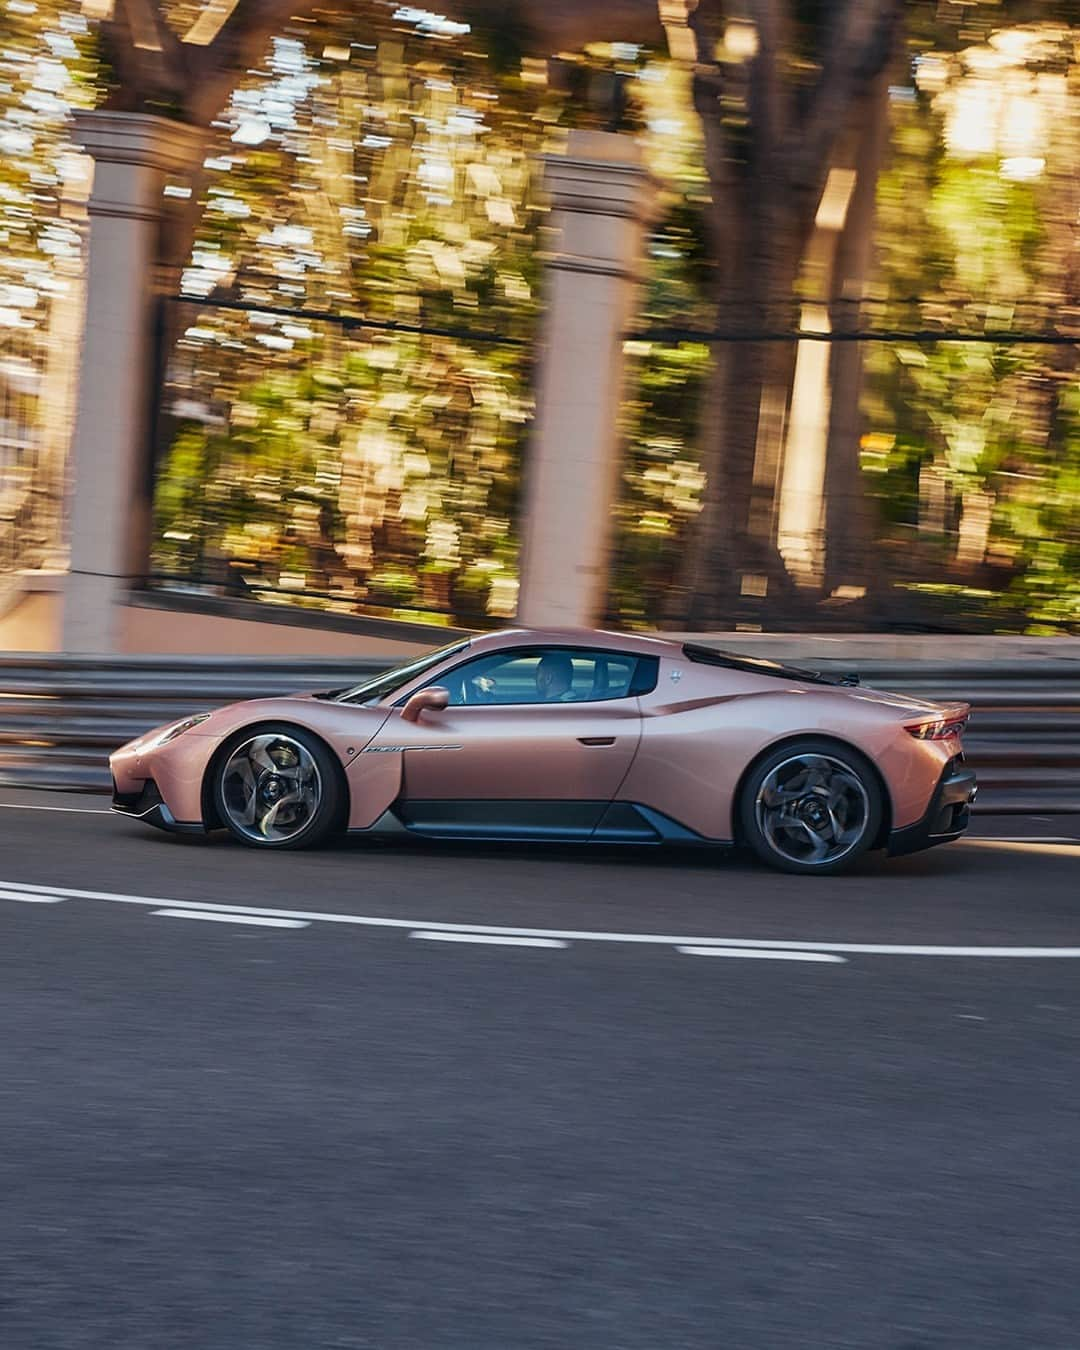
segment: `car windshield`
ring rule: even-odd
[[[451,655],[465,651],[470,644],[467,640],[442,647],[408,663],[385,672],[359,685],[332,691],[323,697],[342,703],[371,704],[397,691],[416,677],[437,665]]]

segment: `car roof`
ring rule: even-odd
[[[580,627],[552,627],[548,628],[513,628],[475,636],[470,643],[470,650],[478,652],[496,650],[511,646],[559,645],[628,652],[638,655],[679,657],[683,652],[679,643],[659,638]]]

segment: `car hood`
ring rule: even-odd
[[[185,734],[192,736],[222,738],[248,725],[260,722],[278,722],[293,723],[313,731],[337,749],[346,763],[370,741],[391,713],[391,709],[383,706],[367,707],[329,702],[302,693],[238,702],[213,710],[207,720]]]

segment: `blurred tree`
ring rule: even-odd
[[[157,569],[209,580],[232,562],[254,568],[264,585],[323,590],[336,605],[352,599],[398,610],[412,603],[508,616],[516,599],[516,494],[528,411],[530,340],[537,311],[538,217],[532,198],[533,159],[553,122],[585,118],[625,124],[619,97],[628,61],[535,60],[522,54],[578,45],[596,31],[570,4],[450,6],[448,15],[380,0],[356,0],[336,6],[191,3],[186,0],[119,0],[100,30],[112,74],[106,106],[174,117],[209,128],[206,162],[180,201],[161,256],[191,296],[341,312],[405,326],[498,329],[520,347],[441,337],[331,340],[293,324],[219,313],[166,336],[174,356],[167,427],[172,443],[159,471]],[[652,0],[613,5],[614,21],[654,38],[661,32]],[[267,371],[256,396],[250,378],[258,366]]]
[[[863,463],[881,510],[880,586],[884,609],[898,609],[887,593],[889,583],[914,590],[917,600],[898,607],[954,625],[979,621],[980,610],[1000,626],[1075,625],[1079,620],[1080,519],[1075,495],[1080,448],[1076,345],[953,343],[872,344]],[[917,67],[917,94],[896,106],[892,161],[881,185],[876,288],[879,320],[887,325],[977,334],[1008,327],[1069,337],[1080,334],[1080,281],[1076,245],[1080,200],[1080,125],[1075,103],[1080,75],[1073,32],[1062,24],[1043,22],[985,30],[983,42],[925,49]]]
[[[194,126],[207,127],[218,117],[246,72],[261,65],[273,36],[301,30],[311,39],[373,36],[390,20],[407,23],[426,36],[441,39],[476,30],[493,71],[519,73],[522,54],[529,50],[546,56],[565,49],[575,51],[597,36],[659,40],[661,35],[655,0],[593,0],[587,7],[567,0],[511,0],[510,4],[487,0],[457,0],[439,6],[440,12],[378,0],[339,0],[330,6],[314,0],[92,0],[92,8],[104,17],[98,28],[107,84],[104,107],[176,118]],[[190,247],[201,197],[196,183],[185,220],[165,239],[166,262],[181,263]]]
[[[1061,55],[1070,48],[1067,6],[951,5],[911,3],[900,16],[880,11],[898,57],[905,36],[912,65],[889,61],[885,37],[853,84],[853,95],[837,118],[824,176],[808,173],[804,201],[781,173],[793,160],[767,156],[774,140],[754,136],[754,99],[768,130],[767,89],[781,85],[780,106],[803,111],[814,103],[813,82],[824,69],[843,6],[794,5],[775,35],[773,84],[758,67],[767,50],[757,29],[730,4],[708,15],[703,4],[692,16],[697,51],[740,52],[744,89],[699,60],[694,73],[695,102],[702,113],[711,200],[704,208],[716,303],[714,323],[725,332],[792,331],[800,324],[842,334],[877,320],[878,326],[996,326],[1045,327],[1062,309],[1033,301],[1043,295],[1065,305],[1065,290],[1047,279],[1066,276],[1075,253],[1076,116],[1060,82]],[[623,529],[623,558],[631,558],[634,533],[641,538],[641,563],[653,576],[653,596],[633,598],[631,581],[618,579],[618,614],[708,625],[741,621],[814,621],[821,592],[885,590],[890,576],[875,553],[876,505],[864,506],[864,487],[882,480],[860,471],[862,343],[799,343],[813,375],[794,386],[794,350],[789,344],[755,344],[745,340],[720,345],[702,406],[699,370],[670,348],[650,352],[637,406],[648,414],[704,406],[698,432],[668,417],[665,435],[667,464],[698,458],[708,478],[702,513],[649,510]],[[964,92],[963,121],[985,135],[999,120],[1013,149],[981,166],[984,190],[975,190],[966,209],[941,183],[928,207],[938,148],[945,149],[942,113],[909,73],[945,66],[978,40],[1034,49],[1025,81],[1055,94],[1054,131],[1040,151],[1016,149],[1031,131],[1032,100],[1025,90],[1005,98],[1001,79],[987,69],[987,87],[997,88],[1001,106],[978,108],[971,89]],[[912,180],[888,187],[896,202],[877,237],[890,258],[890,305],[863,303],[882,292],[873,250],[877,184],[887,150],[915,119],[926,133],[905,167]],[[777,493],[783,447],[783,487],[809,436],[811,457],[824,453],[819,499],[796,479],[791,500],[805,499],[796,541],[812,546],[801,558],[788,537],[783,568],[775,553]],[[985,407],[1016,362],[1002,353],[988,366],[984,347],[977,350]],[[700,275],[690,237],[668,230],[661,253],[682,258],[684,276]],[[1039,169],[1044,150],[1051,165],[1036,207],[1020,178]],[[945,348],[933,356],[945,382],[959,394],[962,377]],[[1029,437],[1045,437],[1047,422],[1030,399],[1023,402]],[[812,584],[793,605],[787,574],[801,567]],[[1038,25],[1002,26],[1034,17],[1047,21],[1056,57],[1037,38]],[[961,238],[965,275],[940,283]],[[965,536],[970,541],[983,505],[972,485]],[[781,145],[797,158],[808,127],[804,119]],[[669,311],[651,295],[647,322],[672,322]],[[956,307],[961,294],[987,302],[976,314]],[[1071,347],[1059,347],[1052,365],[1067,368],[1075,358]],[[910,374],[897,377],[896,402],[911,396]],[[1043,219],[1058,230],[1057,246],[1039,238]],[[681,559],[681,587],[670,586],[672,559]],[[913,293],[929,300],[919,314],[906,305]],[[660,486],[665,474],[647,467],[642,479]],[[823,554],[824,571],[814,575],[812,548]],[[678,272],[678,262],[654,262],[654,271]],[[870,614],[843,597],[856,622]],[[1004,524],[1000,508],[990,521],[995,537]],[[1038,364],[1027,351],[1021,364],[1033,375]],[[995,243],[1003,233],[1015,241],[1004,252]],[[773,193],[780,226],[770,228]],[[875,351],[875,363],[890,360],[884,346]],[[1061,372],[1048,385],[1068,387]],[[1014,434],[1019,413],[1007,413]],[[809,153],[796,169],[816,163]]]
[[[886,97],[882,75],[896,51],[902,7],[898,0],[866,0],[833,6],[744,0],[731,4],[703,0],[689,16],[696,46],[694,102],[702,123],[711,200],[706,223],[713,262],[713,294],[718,325],[739,339],[717,344],[703,427],[702,462],[707,481],[702,508],[686,552],[681,583],[670,596],[670,613],[695,627],[729,624],[743,594],[774,593],[788,590],[787,573],[767,534],[754,521],[754,475],[763,398],[790,385],[792,353],[788,344],[753,340],[756,332],[794,328],[795,289],[839,141],[854,127],[870,122],[866,101]]]
[[[856,0],[829,8],[767,0],[709,0],[654,4],[649,0],[599,0],[587,7],[556,1],[509,8],[481,2],[461,10],[483,23],[495,24],[507,40],[491,45],[511,55],[528,45],[547,54],[601,36],[622,40],[658,37],[661,16],[672,34],[693,33],[694,102],[702,121],[711,204],[707,217],[715,306],[721,325],[741,321],[748,330],[791,322],[794,288],[837,140],[854,121],[854,105],[873,89],[894,48],[900,0]],[[764,574],[766,585],[780,586],[787,574],[766,538],[751,528],[755,452],[763,390],[790,382],[790,351],[782,346],[743,341],[718,345],[707,403],[703,464],[707,478],[704,506],[686,556],[682,590],[673,590],[673,606],[693,624],[715,622],[726,616],[748,573]],[[283,24],[315,10],[308,2],[166,4],[159,0],[116,0],[115,14],[102,28],[106,51],[118,78],[109,98],[113,106],[162,112],[204,126],[219,113],[238,77]],[[189,240],[179,231],[174,247],[183,256]],[[434,28],[449,21],[431,13],[426,23]],[[348,5],[346,12],[370,14],[370,6]],[[192,193],[192,215],[201,193]]]
[[[796,611],[787,571],[776,550],[775,487],[796,362],[792,344],[750,341],[761,327],[791,331],[815,304],[834,331],[854,324],[866,282],[890,73],[903,22],[917,65],[928,71],[1003,24],[1017,5],[875,0],[563,0],[445,4],[445,15],[384,0],[338,0],[336,7],[224,0],[86,0],[87,12],[112,14],[99,28],[111,106],[180,118],[208,128],[208,157],[166,250],[189,295],[268,305],[318,307],[420,326],[484,323],[528,343],[537,308],[537,224],[528,164],[554,125],[584,120],[611,126],[671,116],[627,90],[673,80],[698,110],[680,134],[684,165],[653,161],[677,185],[653,240],[647,312],[660,321],[742,329],[737,342],[642,353],[642,383],[629,411],[623,571],[615,580],[618,613],[648,621],[662,617],[645,591],[664,592],[669,619],[707,625]],[[263,473],[251,428],[268,419],[268,467],[257,491],[238,496],[247,527],[273,515],[292,540],[286,566],[319,552],[328,524],[347,537],[354,561],[371,548],[348,534],[357,516],[357,437],[377,406],[385,445],[362,433],[368,459],[387,453],[377,551],[390,567],[421,558],[441,596],[452,564],[474,596],[512,578],[514,493],[527,407],[528,360],[517,350],[402,340],[399,362],[367,339],[336,340],[220,315],[185,332],[179,361],[208,405],[182,421],[183,452],[166,467],[175,557],[194,555],[183,538],[198,496],[170,491],[185,472]],[[884,242],[897,261],[893,296],[942,286],[941,303],[1015,273],[1020,297],[1049,274],[1030,265],[1044,207],[1018,181],[999,219],[995,167],[951,169],[923,192],[944,126],[944,105],[911,88],[927,139]],[[15,40],[4,53],[7,113],[0,169],[7,243],[78,244],[46,200],[55,189],[42,179],[42,135],[62,154],[64,109],[94,69],[77,0],[15,1]],[[866,579],[867,535],[859,536],[859,344],[835,343],[826,366],[825,587]],[[875,373],[874,398],[921,422],[925,484],[935,481],[933,401],[966,377],[988,394],[1020,379],[1033,436],[1071,445],[1067,347],[1041,384],[1062,394],[1040,401],[1000,352],[970,377],[935,352],[921,393],[914,363],[894,365],[888,394]],[[1047,578],[1074,564],[1067,548],[1049,570],[1044,517],[988,483],[981,471],[953,485],[969,506],[965,535],[972,549],[991,493],[989,544],[1015,530],[1018,552]],[[675,59],[642,71],[633,44],[665,41]],[[826,249],[827,222],[827,205],[844,223]],[[895,127],[905,134],[907,103],[893,101]],[[1052,256],[1067,257],[1072,234],[1063,231]],[[343,458],[353,466],[335,481],[328,465]],[[292,443],[300,478],[283,470]],[[957,404],[958,426],[976,413]]]
[[[351,600],[400,611],[411,606],[510,615],[515,597],[517,481],[529,409],[531,342],[537,308],[537,213],[533,201],[533,151],[542,145],[547,123],[537,117],[537,89],[514,72],[500,78],[459,39],[434,41],[374,5],[363,44],[332,26],[278,38],[258,74],[243,81],[218,119],[216,151],[206,162],[207,205],[181,285],[184,295],[239,303],[243,310],[186,307],[169,378],[170,449],[159,472],[157,568],[170,574],[220,580],[222,566],[244,569],[261,584],[314,592],[347,609]],[[332,320],[290,320],[296,309],[366,317],[373,330],[339,331]]]
[[[61,558],[66,445],[82,314],[79,201],[85,194],[85,163],[73,151],[67,134],[71,106],[90,106],[95,96],[96,65],[85,17],[67,0],[16,0],[6,5],[0,23],[0,305],[0,573]]]

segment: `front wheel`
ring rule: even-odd
[[[740,818],[744,840],[761,860],[781,870],[803,874],[831,874],[844,870],[875,844],[883,821],[883,801],[878,779],[868,761],[855,750],[811,738],[779,748],[757,765],[745,784],[740,803]]]
[[[312,735],[294,727],[269,725],[249,728],[232,739],[216,763],[212,785],[214,802],[219,820],[237,840],[251,847],[282,849],[306,847],[318,843],[341,826],[346,803],[340,768],[326,746]]]

